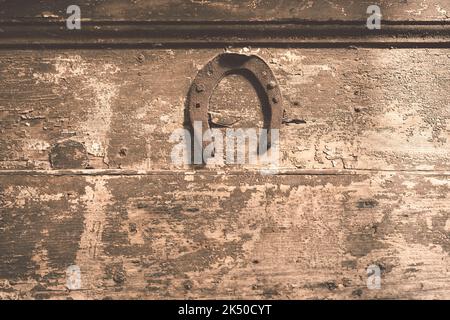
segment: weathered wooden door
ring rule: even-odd
[[[229,1],[77,1],[82,24],[69,30],[67,20],[75,11],[66,11],[73,1],[0,1],[0,298],[349,298],[450,298],[450,19],[449,0],[377,1],[382,13],[381,29],[370,30],[365,26],[371,1]],[[173,133],[190,127],[194,117],[223,133],[228,129],[279,127],[279,163],[267,173],[265,166],[227,163],[219,166],[174,163],[172,155],[176,144]],[[206,66],[223,55],[238,59],[221,65],[222,76],[210,80]],[[379,269],[381,285],[374,288],[367,281]],[[247,58],[267,66],[252,73]]]

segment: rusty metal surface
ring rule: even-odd
[[[282,97],[277,80],[271,69],[265,61],[256,55],[249,55],[234,53],[224,53],[217,56],[210,61],[199,71],[191,85],[187,98],[187,106],[189,110],[189,116],[191,128],[197,122],[201,125],[202,129],[195,134],[194,138],[197,142],[201,141],[205,131],[210,130],[211,117],[209,104],[214,90],[222,79],[233,74],[239,74],[244,76],[259,92],[260,99],[262,106],[262,112],[264,121],[263,128],[268,131],[268,137],[271,136],[271,129],[280,129],[282,125],[283,109]],[[270,149],[270,138],[267,142]],[[205,148],[208,142],[203,142]]]

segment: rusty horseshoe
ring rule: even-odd
[[[235,53],[223,53],[218,55],[207,63],[198,73],[189,90],[188,99],[189,119],[191,125],[199,121],[202,123],[202,134],[210,128],[209,121],[209,102],[213,92],[223,78],[232,74],[242,74],[254,84],[263,89],[266,103],[263,103],[263,112],[265,117],[264,126],[268,131],[281,128],[283,112],[282,103],[282,96],[276,79],[272,71],[266,62],[258,56],[254,55],[247,55]],[[194,137],[200,141],[202,137]]]

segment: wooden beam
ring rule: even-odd
[[[366,47],[380,47],[384,48],[395,47],[441,47],[446,48],[450,47],[450,23],[442,22],[400,23],[396,22],[383,24],[381,30],[369,30],[366,26],[364,21],[358,22],[330,23],[319,22],[315,23],[283,22],[216,22],[212,23],[158,22],[137,22],[127,21],[121,22],[83,22],[80,30],[68,30],[64,22],[33,23],[21,22],[8,22],[0,23],[0,49],[27,48],[31,49],[82,48],[107,48],[202,47],[224,47],[230,45],[276,47],[347,47],[351,46]]]

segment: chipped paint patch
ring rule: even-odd
[[[85,186],[85,195],[82,196],[82,200],[86,207],[84,223],[84,230],[81,236],[79,247],[76,257],[75,263],[81,270],[83,289],[94,289],[103,285],[102,279],[104,272],[101,259],[103,252],[103,244],[102,240],[103,230],[106,223],[107,207],[111,201],[111,194],[106,185],[108,178],[98,177],[87,177],[87,182],[91,185]]]
[[[432,186],[449,186],[450,188],[450,181],[446,180],[437,179],[437,178],[428,177],[424,180],[430,182]],[[450,195],[450,190],[449,193]]]
[[[446,232],[450,232],[450,219],[447,219],[444,229]]]
[[[38,276],[43,277],[52,271],[51,270],[47,262],[48,262],[48,251],[44,248],[42,247],[42,243],[38,243],[33,253],[33,255],[31,260],[35,263],[36,267],[35,271]]]
[[[93,91],[94,95],[94,100],[93,98],[94,105],[86,122],[83,123],[83,132],[86,132],[86,149],[89,154],[99,157],[104,157],[104,160],[107,164],[107,150],[109,143],[109,137],[112,115],[112,104],[118,93],[117,85],[115,85],[111,82],[102,82],[95,78],[90,78],[87,82],[87,86]]]
[[[36,187],[26,186],[10,186],[4,190],[4,194],[9,196],[15,199],[15,202],[10,204],[6,203],[5,204],[6,207],[13,205],[18,208],[24,208],[30,203],[34,201],[47,202],[53,201],[57,201],[63,199],[64,195],[62,193],[58,193],[52,194],[44,193]]]
[[[53,59],[49,59],[44,62],[54,71],[40,72],[34,72],[33,77],[37,84],[42,83],[49,83],[56,86],[55,90],[67,90],[72,85],[77,85],[77,90],[73,92],[75,99],[88,99],[85,103],[86,110],[84,114],[86,115],[86,120],[82,122],[78,129],[83,134],[73,137],[78,139],[85,144],[88,153],[94,156],[104,158],[104,162],[108,163],[107,150],[109,143],[109,136],[113,111],[112,108],[113,103],[119,92],[119,85],[108,78],[120,72],[120,67],[110,63],[94,64],[79,55],[71,55],[69,56],[58,56]]]

